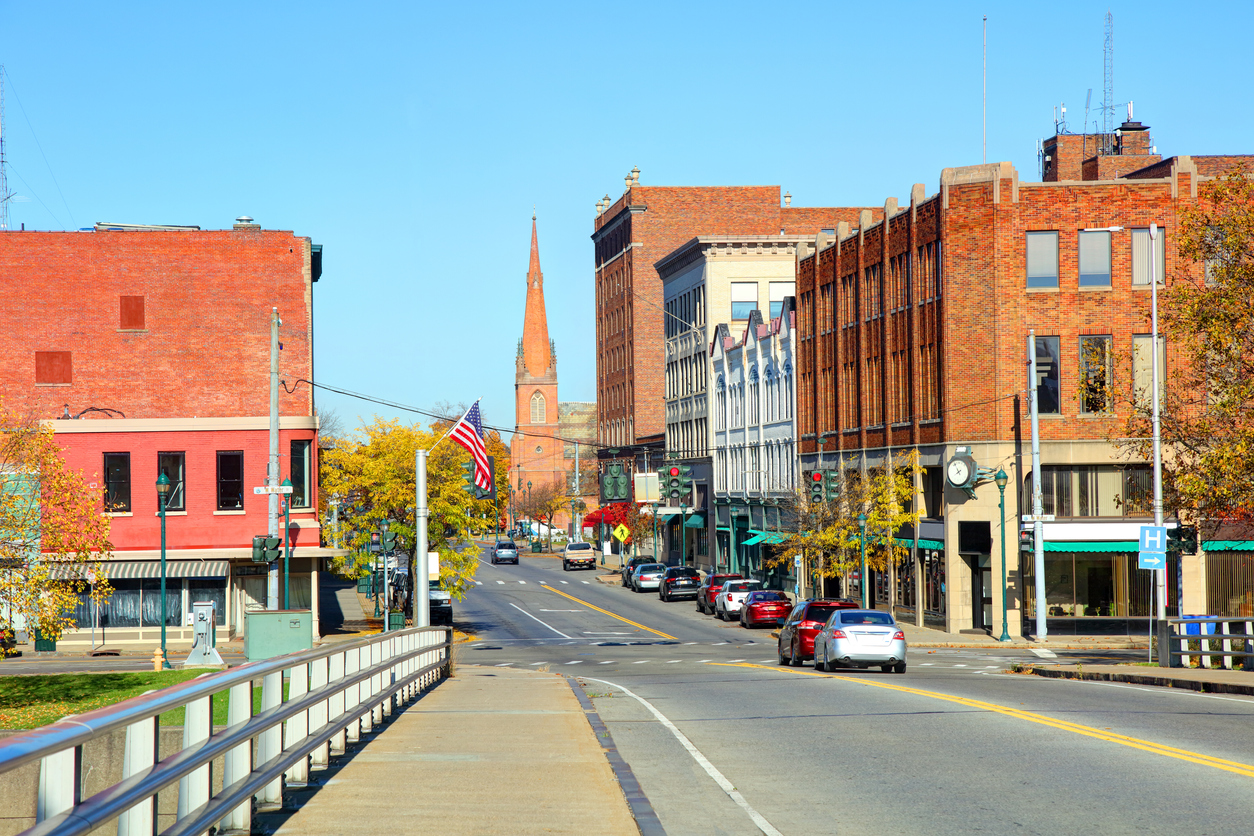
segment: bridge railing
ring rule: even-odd
[[[450,674],[452,627],[421,627],[387,633],[353,642],[287,655],[206,674],[188,681],[7,738],[0,745],[0,775],[36,761],[40,763],[35,825],[22,834],[85,834],[116,819],[118,836],[150,836],[157,832],[156,793],[177,785],[177,813],[174,824],[161,832],[167,836],[193,836],[216,828],[218,833],[249,833],[254,807],[280,806],[283,787],[307,784],[310,770],[327,767],[331,755],[342,753],[397,709]],[[84,744],[125,729],[122,780],[84,799]],[[182,749],[158,761],[159,715],[180,708],[185,709]],[[224,691],[227,695],[227,725],[214,730],[211,698]],[[212,793],[210,763],[222,758],[221,790]],[[261,680],[260,710],[254,714],[254,684]]]
[[[1247,670],[1254,668],[1254,617],[1199,617],[1171,618],[1158,622],[1158,658],[1160,667],[1185,667],[1187,657],[1200,656],[1204,666],[1208,666],[1212,657],[1222,657],[1222,667],[1231,670],[1235,659],[1242,659],[1242,667]],[[1190,649],[1189,642],[1198,642],[1198,649]],[[1190,625],[1196,625],[1196,633],[1188,629]]]

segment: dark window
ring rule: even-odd
[[[824,623],[831,617],[831,615],[841,609],[841,607],[820,605],[815,605],[809,607],[804,616],[804,620],[809,621]]]
[[[35,351],[35,384],[54,385],[67,385],[72,383],[72,353],[67,351]]]
[[[185,454],[181,452],[158,452],[158,476],[163,474],[170,480],[170,490],[167,496],[166,509],[170,511],[186,511],[185,492]]]
[[[217,456],[217,510],[243,510],[243,451],[218,451]]]
[[[290,443],[290,478],[293,488],[290,504],[290,508],[307,508],[311,506],[312,500],[311,482],[310,475],[311,459],[310,454],[311,442],[307,440],[297,440]]]
[[[129,453],[104,453],[104,507],[107,512],[122,513],[131,512],[131,485],[129,459]]]
[[[959,552],[967,553],[990,554],[992,545],[991,524],[987,521],[959,521]]]
[[[1036,342],[1037,389],[1038,409],[1040,414],[1059,414],[1061,410],[1059,367],[1059,336],[1037,336]]]
[[[120,330],[143,330],[145,326],[145,296],[120,296]]]
[[[1113,357],[1111,349],[1112,341],[1111,336],[1081,336],[1080,348],[1082,377],[1081,410],[1086,413],[1099,413],[1109,410],[1111,399],[1110,389]]]

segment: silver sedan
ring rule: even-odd
[[[815,667],[819,670],[834,670],[838,667],[866,668],[878,664],[884,672],[905,673],[907,666],[906,660],[907,644],[904,634],[890,613],[875,610],[841,609],[833,613],[821,631],[815,636],[814,651]]]
[[[629,585],[637,592],[641,592],[647,589],[657,589],[659,585],[667,567],[659,563],[646,563],[634,568]]]

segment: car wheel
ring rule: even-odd
[[[700,613],[704,614],[704,605],[699,594],[696,599],[696,610]]]
[[[897,674],[904,674],[907,669],[907,663],[903,661],[896,664],[893,668],[893,672]]]
[[[817,671],[823,671],[827,670],[827,665],[825,660],[821,660],[818,654],[817,646],[816,649],[814,659],[814,669]]]
[[[881,671],[885,673],[889,673],[893,671],[895,666],[891,664],[880,665]]]
[[[795,643],[791,648],[790,665],[794,667],[799,667],[803,664],[800,654],[799,646]]]
[[[790,660],[785,656],[783,650],[781,646],[777,646],[778,664],[780,666],[786,666],[790,664]]]

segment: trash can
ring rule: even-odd
[[[405,629],[405,616],[403,612],[389,612],[389,630],[395,631]]]
[[[36,630],[35,634],[34,649],[37,652],[55,652],[57,643],[55,639],[45,639],[40,631]]]
[[[1216,634],[1219,625],[1213,622],[1187,622],[1183,625],[1185,628],[1185,635],[1193,636],[1210,635]],[[1215,616],[1186,615],[1184,618],[1210,618]]]
[[[357,592],[367,594],[370,592],[370,587],[371,577],[369,575],[358,578],[357,583]]]
[[[541,541],[537,540],[533,540],[531,543],[531,553],[540,553],[542,549],[542,545]]]

